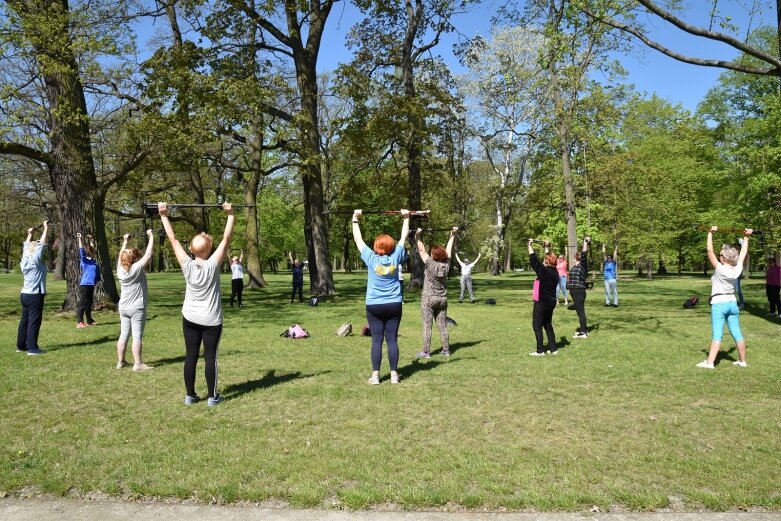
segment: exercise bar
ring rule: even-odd
[[[717,232],[740,233],[742,234],[745,230],[745,228],[729,227],[718,227]],[[694,226],[694,230],[701,231],[711,231],[711,226],[704,225]],[[761,230],[752,230],[752,235],[762,236],[766,233]]]
[[[166,203],[167,209],[196,208],[222,208],[222,203],[184,203],[180,204],[174,203]],[[147,216],[157,215],[159,212],[158,203],[143,203],[142,208]],[[252,204],[237,204],[235,205],[231,204],[233,209],[256,207],[256,205]]]
[[[385,211],[381,210],[362,210],[360,215],[401,215],[401,210],[389,210]],[[352,215],[355,210],[332,210],[323,212],[324,215]],[[408,210],[410,216],[428,217],[430,210]]]

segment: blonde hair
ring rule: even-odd
[[[190,251],[197,256],[204,258],[208,256],[211,251],[213,240],[212,236],[203,232],[202,232],[192,238],[190,245]]]
[[[121,252],[120,257],[120,263],[125,271],[129,272],[132,265],[134,263],[140,258],[140,252],[138,248],[132,248],[128,249],[125,249]]]
[[[737,249],[727,244],[723,244],[722,248],[720,253],[728,264],[735,266],[739,257],[739,253]]]

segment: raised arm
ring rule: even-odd
[[[239,263],[241,264],[243,261],[243,249],[240,250]]]
[[[449,240],[446,246],[446,252],[449,259],[452,257],[452,252],[455,240],[456,235],[458,231],[458,227],[453,227],[451,230]]]
[[[294,261],[294,259],[292,255],[292,251],[288,251],[288,258],[290,262],[291,265],[293,265]]]
[[[613,256],[613,261],[617,263],[617,259],[618,247],[616,242],[614,249]]]
[[[355,209],[352,218],[352,230],[354,241],[359,252],[360,255],[366,245],[362,237],[360,228],[359,223],[359,219],[362,214],[362,209]]]
[[[422,229],[418,228],[416,231],[415,236],[417,249],[423,263],[425,264],[429,257],[425,249],[425,245],[423,243],[421,239]]]
[[[605,244],[602,244],[602,249],[603,259],[605,262],[607,261],[606,246]]]
[[[748,253],[748,249],[749,237],[753,231],[752,229],[744,229],[744,235],[739,256],[737,265],[742,266],[746,257]]]
[[[123,237],[123,241],[119,250],[117,257],[117,269],[118,271],[121,266],[121,257],[122,253],[127,247],[130,234],[125,233]]]
[[[477,258],[469,265],[472,266],[476,265],[479,260],[481,256],[481,254],[482,253],[478,252]]]
[[[714,269],[718,268],[719,262],[713,250],[713,232],[718,230],[718,226],[712,226],[710,230],[708,231],[706,244],[707,254],[708,258],[712,265]]]
[[[142,266],[146,266],[152,257],[154,241],[154,234],[152,229],[148,229],[146,232],[148,241],[147,246],[145,252],[143,256],[139,261],[142,265]]]
[[[78,242],[78,246],[80,250],[82,250],[84,246],[81,233],[76,233],[76,237]]]
[[[531,239],[528,239],[528,252],[530,255],[535,253],[534,249],[533,248],[533,239],[529,238]]]
[[[167,205],[163,202],[158,202],[158,209],[162,224],[166,233],[168,239],[172,247],[178,262],[181,265],[188,256],[181,244],[176,238],[174,231],[168,217]]]
[[[44,245],[48,244],[47,243],[48,227],[48,220],[44,220],[46,221],[43,221],[43,229],[39,242]]]
[[[30,227],[32,228],[28,228],[27,233],[27,237],[25,241],[27,243],[31,242],[32,241],[32,237],[34,230],[34,228]]]
[[[229,246],[232,238],[235,220],[235,215],[230,202],[224,202],[222,206],[223,210],[227,213],[227,218],[225,227],[223,237],[219,245],[210,258],[216,260],[217,264],[221,264],[224,260],[229,250]]]
[[[463,268],[465,265],[460,258],[457,253],[455,253],[455,257],[460,266]]]
[[[410,223],[409,221],[410,215],[409,211],[405,209],[401,209],[400,211],[403,221],[401,236],[399,240],[399,244],[401,244],[403,248],[408,238],[410,229]]]

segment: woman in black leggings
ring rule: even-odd
[[[535,284],[539,284],[539,290],[533,305],[533,320],[532,324],[536,340],[536,351],[528,354],[532,356],[544,356],[546,352],[543,342],[542,330],[545,330],[548,342],[548,352],[554,355],[558,353],[552,321],[553,312],[557,303],[556,290],[558,286],[559,276],[556,268],[557,256],[549,251],[544,254],[544,261],[540,262],[533,248],[533,240],[529,238],[528,247],[530,258],[530,263],[538,278]]]
[[[573,338],[580,339],[588,338],[588,330],[586,320],[585,308],[586,290],[586,280],[588,273],[588,261],[587,254],[590,241],[590,237],[585,237],[583,242],[582,251],[575,254],[573,265],[569,272],[567,282],[567,288],[572,298],[574,307],[577,313],[579,320],[579,326]]]
[[[362,210],[355,210],[352,219],[353,239],[368,269],[368,281],[366,295],[366,316],[371,331],[372,341],[371,359],[372,363],[372,374],[368,381],[372,386],[380,383],[379,372],[381,363],[383,338],[387,342],[390,371],[390,380],[392,384],[399,384],[399,378],[397,370],[399,355],[397,339],[398,330],[402,314],[402,296],[398,279],[398,266],[406,261],[407,255],[403,245],[409,233],[409,211],[400,210],[403,222],[400,240],[396,243],[393,238],[384,234],[377,236],[371,249],[363,242],[358,219],[362,214]]]

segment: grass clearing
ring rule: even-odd
[[[566,510],[620,504],[634,510],[662,508],[678,497],[690,508],[725,510],[749,506],[781,509],[781,447],[779,323],[766,319],[763,280],[743,280],[748,307],[740,319],[748,344],[748,369],[732,366],[737,354],[728,334],[715,371],[696,369],[695,364],[705,358],[711,334],[707,300],[691,311],[680,307],[688,295],[709,293],[709,279],[699,277],[619,281],[620,308],[606,308],[599,283],[585,301],[592,336],[586,340],[573,340],[577,314],[558,306],[553,323],[562,348],[558,357],[528,357],[535,345],[531,325],[531,275],[514,273],[497,279],[475,276],[477,299],[497,298],[498,306],[457,304],[458,279],[450,280],[450,315],[459,325],[450,329],[453,356],[441,358],[435,329],[431,360],[413,360],[422,343],[418,294],[407,295],[400,333],[400,386],[390,386],[386,357],[380,386],[368,386],[370,339],[356,335],[364,323],[365,274],[336,275],[339,296],[316,307],[289,303],[290,275],[269,275],[270,288],[246,292],[244,309],[228,308],[229,275],[224,276],[225,327],[219,353],[219,388],[227,401],[217,407],[183,406],[181,307],[185,285],[179,273],[149,275],[151,302],[144,341],[145,361],[156,368],[146,374],[114,369],[119,322],[116,313],[96,312],[97,327],[77,331],[74,318],[55,315],[65,283],[50,280],[40,344],[48,353],[37,358],[14,353],[21,276],[0,274],[0,394],[3,398],[0,426],[0,490],[12,492],[28,487],[53,495],[99,491],[125,497],[155,496],[223,501],[281,499],[293,505],[362,508],[391,503],[407,508],[449,507]],[[278,335],[293,322],[303,325],[313,338],[291,341]],[[341,339],[333,334],[344,321],[353,322],[354,335]],[[203,396],[205,389],[201,359],[195,386]]]

